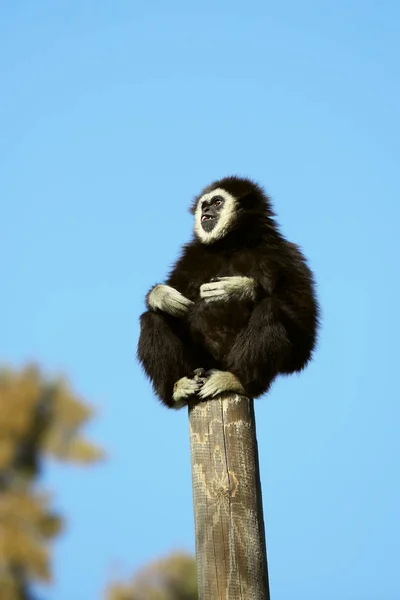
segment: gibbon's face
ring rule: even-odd
[[[217,188],[202,195],[197,203],[195,211],[195,233],[202,243],[208,244],[224,237],[231,228],[236,219],[238,204],[237,199],[223,188]]]
[[[194,200],[190,210],[195,219],[194,230],[195,235],[202,244],[211,244],[223,238],[234,229],[238,230],[242,227],[252,229],[254,225],[260,222],[267,223],[271,230],[275,228],[274,215],[269,198],[260,186],[248,178],[230,176],[219,180],[206,187]]]

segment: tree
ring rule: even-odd
[[[197,600],[197,579],[195,558],[185,553],[177,552],[153,562],[139,571],[130,582],[110,584],[106,594],[107,600]]]
[[[82,428],[93,415],[92,409],[72,391],[66,380],[59,378],[46,378],[36,364],[30,364],[19,370],[0,368],[0,600],[33,600],[30,584],[35,581],[50,582],[52,577],[50,551],[50,542],[62,531],[63,519],[51,509],[51,497],[38,486],[38,480],[45,457],[52,457],[58,460],[89,464],[102,458],[101,450],[84,439],[81,434]]]

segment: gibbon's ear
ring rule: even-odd
[[[269,201],[267,197],[259,198],[261,197],[252,191],[251,191],[239,199],[239,205],[242,210],[249,213],[258,212],[267,212],[269,216],[273,216],[269,206]]]
[[[252,191],[248,191],[250,192],[247,192],[239,198],[238,197],[239,203],[239,204],[242,208],[246,210],[250,210],[255,207],[258,202],[258,200]]]

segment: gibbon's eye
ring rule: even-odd
[[[222,199],[218,198],[214,199],[214,202],[213,202],[215,206],[220,206],[222,203]]]

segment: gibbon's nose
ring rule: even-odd
[[[211,208],[210,206],[206,206],[202,208],[202,214],[205,215],[209,214],[211,212]]]

